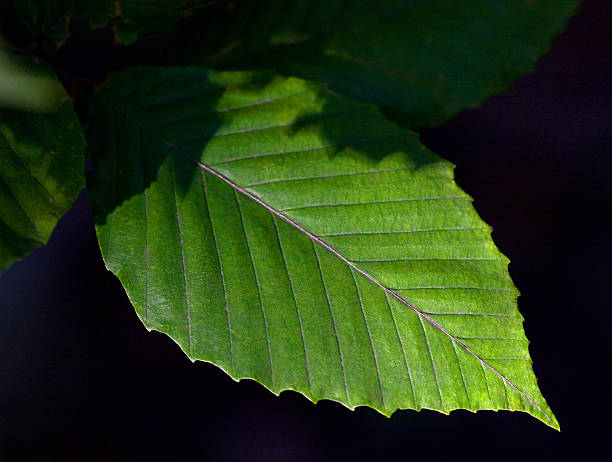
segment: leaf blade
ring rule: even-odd
[[[219,69],[266,68],[307,79],[325,82],[335,91],[392,109],[395,116],[408,126],[430,126],[444,122],[461,110],[479,104],[493,94],[503,91],[516,78],[531,71],[537,57],[547,50],[551,38],[561,31],[566,20],[578,7],[579,1],[536,0],[527,2],[472,0],[460,2],[446,1],[378,1],[352,2],[268,2],[241,2],[230,9],[221,3],[200,20],[180,44],[180,48],[192,49],[216,45],[202,50],[195,62]]]
[[[102,247],[107,266],[118,275],[145,326],[168,333],[192,358],[214,362],[235,378],[254,378],[276,393],[291,388],[314,400],[332,398],[351,408],[366,404],[389,416],[397,408],[428,408],[446,412],[459,408],[521,409],[554,427],[558,425],[536,386],[524,338],[522,319],[516,307],[517,292],[509,278],[505,259],[490,241],[490,231],[469,204],[469,197],[454,184],[451,165],[421,147],[415,135],[391,125],[371,107],[332,95],[319,86],[305,81],[251,73],[215,73],[199,69],[167,70],[151,69],[122,72],[100,92],[100,99],[113,108],[102,110],[101,120],[111,119],[124,146],[93,153],[101,173],[108,164],[119,162],[121,190],[134,192],[112,200],[95,176],[89,190],[95,206],[98,236],[104,236],[116,221],[135,231],[121,251],[110,256]],[[145,193],[131,183],[130,144],[135,132],[145,131],[150,177],[145,185],[149,216],[146,243],[141,234]],[[125,101],[121,89],[135,76],[153,84]],[[200,317],[197,326],[187,323],[186,286],[197,295],[189,312]],[[161,98],[177,101],[155,109],[141,109],[166,86]],[[373,139],[373,130],[380,140],[365,150],[364,144],[338,143],[338,138]],[[156,300],[147,295],[146,283],[155,292]],[[142,275],[143,263],[154,269]],[[177,230],[177,218],[185,232]]]
[[[0,200],[2,212],[0,216],[0,271],[7,269],[12,263],[25,257],[28,253],[46,243],[59,219],[68,211],[84,186],[84,156],[85,140],[79,123],[70,101],[65,101],[53,112],[39,114],[0,107]]]

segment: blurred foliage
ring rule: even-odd
[[[66,98],[66,94],[61,84],[50,69],[35,64],[32,59],[25,57],[20,57],[16,59],[8,54],[0,46],[0,107],[9,107],[32,111],[50,112],[56,109],[62,100]]]
[[[44,53],[48,55],[61,46],[70,33],[69,23],[71,19],[81,19],[87,21],[92,28],[111,28],[115,34],[116,42],[123,44],[133,43],[147,34],[171,31],[181,19],[191,16],[194,12],[215,2],[200,0],[156,0],[142,1],[106,0],[6,0],[3,4],[3,13],[0,19],[0,34],[18,46]]]

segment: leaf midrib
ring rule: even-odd
[[[188,159],[196,165],[225,183],[238,192],[254,201],[271,213],[307,236],[312,242],[316,242],[360,274],[382,289],[386,294],[390,295],[401,303],[414,311],[421,321],[424,319],[480,362],[481,366],[487,368],[517,392],[540,411],[553,427],[557,428],[557,424],[541,406],[532,398],[520,389],[511,381],[486,361],[474,352],[464,343],[454,336],[424,312],[417,308],[392,289],[387,287],[373,276],[350,261],[334,248],[316,235],[310,232],[296,222],[237,184],[213,168],[192,157],[170,141],[163,138],[160,134],[141,123],[128,114],[106,104],[100,103],[104,106],[142,129],[149,131],[152,135],[177,153]]]

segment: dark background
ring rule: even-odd
[[[477,210],[494,229],[494,241],[511,260],[510,272],[522,295],[519,300],[538,381],[563,430],[559,433],[523,413],[454,411],[449,417],[432,411],[398,411],[389,420],[369,408],[351,412],[339,404],[325,401],[315,405],[292,391],[276,397],[253,381],[235,382],[213,365],[191,362],[166,335],[147,332],[137,318],[119,282],[104,267],[98,248],[89,207],[83,195],[58,226],[49,244],[13,266],[0,279],[0,460],[17,461],[247,461],[466,460],[603,460],[609,457],[610,421],[610,350],[612,254],[610,249],[612,105],[612,3],[608,0],[586,1],[563,34],[554,40],[550,53],[538,61],[536,72],[517,81],[507,92],[465,112],[441,128],[422,130],[422,140],[434,151],[457,164],[457,182],[474,197]]]

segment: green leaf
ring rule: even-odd
[[[55,110],[66,98],[66,93],[55,75],[50,69],[42,67],[34,63],[30,58],[14,56],[4,52],[0,42],[0,107],[11,107],[21,109],[46,112]]]
[[[453,183],[453,166],[421,146],[415,133],[401,129],[385,119],[374,106],[331,94],[319,84],[272,74],[208,71],[198,68],[169,69],[144,68],[121,71],[99,90],[89,135],[95,173],[88,184],[100,246],[108,268],[118,276],[145,327],[169,334],[191,359],[212,362],[235,379],[253,378],[277,394],[290,388],[313,400],[332,399],[350,408],[369,406],[388,416],[397,409],[433,409],[446,413],[454,409],[507,409],[525,411],[553,427],[559,426],[537,387],[516,302],[518,294],[507,272],[507,260],[492,243],[489,227],[478,217],[469,197]]]
[[[0,107],[0,271],[5,270],[15,261],[47,242],[57,222],[71,207],[78,194],[84,188],[84,156],[85,142],[80,124],[68,99],[53,112],[42,114],[19,111]]]
[[[404,122],[411,126],[424,126],[444,122],[461,110],[479,104],[491,95],[505,89],[515,78],[532,70],[536,58],[546,50],[552,37],[561,30],[565,22],[578,6],[579,0],[411,0],[321,1],[301,0],[263,2],[253,0],[239,2],[221,3],[194,22],[192,30],[180,29],[184,39],[178,43],[185,49],[203,49],[198,62],[208,67],[245,69],[255,66],[276,69],[282,73],[325,82],[334,90],[350,96],[401,111]]]

